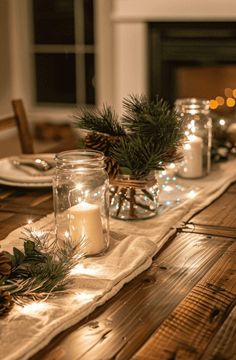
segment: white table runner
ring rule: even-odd
[[[0,319],[0,357],[5,360],[22,359],[27,359],[46,345],[54,337],[62,331],[73,325],[86,316],[113,296],[127,283],[150,266],[152,262],[152,258],[160,248],[182,223],[188,220],[197,212],[205,207],[224,192],[231,182],[236,181],[236,159],[218,166],[208,177],[198,180],[167,180],[164,186],[166,191],[162,192],[160,197],[161,201],[160,214],[152,219],[140,221],[125,221],[111,220],[112,239],[109,251],[102,257],[83,260],[73,271],[73,284],[70,294],[57,297],[41,303],[33,303],[24,307],[15,306],[8,316]],[[18,228],[1,241],[1,249],[11,251],[13,246],[21,247],[22,241],[18,239],[23,228]],[[53,215],[49,215],[34,224],[34,228],[50,228],[53,224]]]

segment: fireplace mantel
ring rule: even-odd
[[[147,23],[153,21],[183,21],[236,21],[236,5],[235,0],[197,0],[120,0],[114,0],[112,17],[114,33],[114,105],[118,113],[122,112],[122,98],[131,93],[138,94],[147,92],[148,61],[147,56],[148,52],[147,37]]]

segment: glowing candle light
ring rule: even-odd
[[[85,202],[82,202],[70,208],[69,211],[70,233],[72,241],[80,243],[80,247],[82,251],[85,255],[93,255],[101,252],[105,247],[104,237],[101,216],[100,210],[98,205]]]
[[[182,177],[189,178],[194,178],[201,177],[203,174],[203,163],[202,158],[203,144],[203,140],[199,137],[195,135],[191,135],[188,137],[188,141],[185,142],[183,146],[183,162],[181,167],[179,171],[179,173]]]

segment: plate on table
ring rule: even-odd
[[[5,185],[11,186],[30,187],[48,187],[52,186],[52,177],[54,173],[54,167],[49,170],[43,172],[26,165],[19,165],[15,166],[13,163],[13,160],[17,161],[21,161],[23,160],[29,162],[33,161],[38,158],[43,159],[50,163],[52,165],[54,165],[54,154],[49,153],[45,154],[36,154],[13,156],[0,159],[0,184]]]

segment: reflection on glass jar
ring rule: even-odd
[[[178,99],[175,104],[176,110],[184,120],[185,132],[185,140],[182,147],[183,159],[178,166],[178,175],[185,178],[199,178],[208,174],[209,174],[211,167],[211,157],[212,135],[212,121],[209,110],[209,101],[200,99],[191,98],[187,99]]]
[[[115,178],[110,180],[110,214],[112,217],[124,220],[136,220],[150,218],[156,215],[158,208],[159,188],[155,174],[151,174],[145,178],[141,179],[137,179],[134,177],[126,175],[120,175]]]
[[[76,150],[63,152],[56,155],[56,169],[53,181],[53,188],[54,206],[56,226],[56,237],[58,242],[61,247],[68,246],[75,246],[78,250],[78,254],[88,256],[101,254],[109,247],[109,191],[108,176],[104,169],[103,153],[92,151]]]

